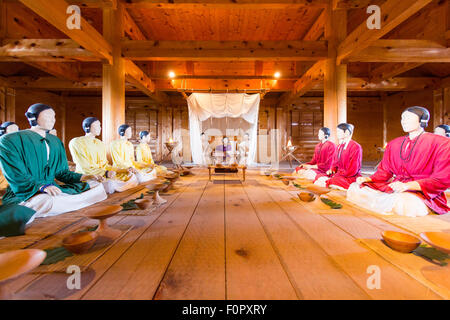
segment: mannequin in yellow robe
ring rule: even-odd
[[[125,191],[138,185],[138,181],[135,175],[128,170],[115,168],[109,165],[107,158],[106,147],[102,141],[96,138],[101,132],[101,123],[96,117],[88,117],[82,122],[83,129],[86,133],[85,136],[75,138],[70,141],[69,146],[72,158],[76,165],[76,172],[83,174],[99,175],[104,178],[102,182],[106,192],[109,194]]]
[[[135,174],[137,178],[139,183],[143,183],[157,178],[156,169],[153,168],[154,165],[144,165],[143,163],[139,163],[135,161],[135,156],[134,147],[132,143],[127,139],[130,139],[132,135],[132,129],[128,125],[124,124],[119,127],[118,131],[120,136],[120,139],[111,142],[110,146],[111,156],[113,162],[113,166],[120,169],[125,169],[129,170]]]
[[[158,176],[166,174],[168,171],[166,167],[155,164],[152,157],[152,153],[149,144],[151,137],[148,131],[142,131],[139,133],[140,139],[140,144],[136,148],[136,161],[142,166],[153,166],[156,170]]]

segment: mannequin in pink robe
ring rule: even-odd
[[[336,145],[332,142],[328,140],[331,133],[329,128],[324,127],[319,130],[318,137],[321,142],[316,145],[314,155],[311,161],[305,164],[298,166],[293,173],[299,177],[311,180],[315,180],[316,176],[321,174],[325,174],[330,168],[332,164],[333,158],[336,151]]]
[[[338,125],[337,132],[338,138],[341,142],[338,146],[337,150],[334,155],[331,167],[325,174],[318,174],[315,184],[324,187],[329,187],[346,190],[361,174],[360,173],[362,161],[362,148],[358,143],[351,139],[353,134],[354,127],[350,124],[343,123]]]
[[[347,195],[347,199],[361,206],[382,213],[394,213],[409,216],[423,216],[429,213],[430,209],[439,214],[443,214],[449,211],[445,194],[445,190],[450,188],[450,142],[448,138],[425,132],[424,129],[429,119],[429,113],[425,108],[417,107],[410,107],[402,113],[402,124],[404,131],[409,133],[408,136],[397,138],[388,143],[381,163],[376,173],[369,178],[359,178],[357,183],[351,186]]]

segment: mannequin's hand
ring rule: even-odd
[[[394,192],[399,193],[407,191],[409,189],[407,184],[405,183],[399,182],[401,181],[397,181],[390,184],[389,185],[389,186]]]
[[[100,175],[83,175],[80,180],[80,181],[84,181],[93,180],[100,182],[103,182],[104,178]]]
[[[303,169],[309,170],[310,169],[310,165],[306,164],[304,164],[302,165]]]
[[[47,187],[42,191],[50,195],[51,196],[56,196],[62,193],[62,191],[57,187],[52,185]]]
[[[112,178],[116,177],[116,172],[114,171],[108,171],[107,176],[107,178]]]
[[[369,177],[358,177],[356,181],[357,184],[360,185],[366,182],[370,182],[371,180],[371,178]]]

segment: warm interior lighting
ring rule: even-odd
[[[274,77],[278,79],[278,77],[279,79],[281,75],[280,72],[275,72],[274,75]]]
[[[176,77],[175,76],[175,73],[172,71],[169,72],[169,77],[172,78]]]
[[[290,147],[292,147],[291,139],[289,139],[287,145],[288,149]]]
[[[173,139],[171,138],[169,138],[169,143],[173,143]]]

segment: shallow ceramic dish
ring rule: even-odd
[[[433,247],[447,254],[450,254],[450,233],[438,232],[425,232],[420,234],[420,237]]]
[[[314,201],[315,197],[313,193],[309,192],[300,192],[298,195],[299,199],[304,202],[310,202]]]
[[[84,213],[87,216],[92,219],[105,219],[115,215],[116,214],[122,210],[122,207],[119,205],[104,205],[102,206],[94,207],[86,210]]]
[[[7,252],[0,254],[0,283],[4,281],[12,279],[17,277],[28,272],[37,267],[42,263],[47,255],[45,251],[37,249],[24,249],[20,250],[16,250]]]
[[[152,200],[148,199],[137,199],[139,200],[135,200],[135,204],[139,207],[139,209],[143,210],[148,209],[150,208],[153,202]]]
[[[393,249],[400,252],[405,253],[409,253],[415,250],[421,243],[420,239],[412,235],[406,233],[394,231],[382,231],[382,236],[387,245]]]
[[[62,243],[65,248],[73,253],[80,254],[88,251],[94,244],[98,236],[97,232],[93,231],[83,231],[85,232],[80,232],[72,234],[63,239],[63,243]]]

